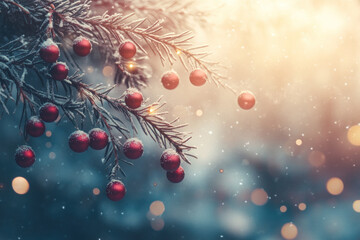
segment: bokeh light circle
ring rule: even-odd
[[[18,194],[22,195],[27,193],[29,190],[29,184],[27,180],[25,178],[21,177],[15,177],[12,181],[12,187],[14,191]]]
[[[328,192],[332,195],[338,195],[342,193],[344,188],[344,186],[343,181],[339,178],[335,177],[328,179],[326,186]]]
[[[296,226],[292,223],[287,223],[285,224],[284,224],[281,230],[281,234],[284,239],[291,240],[296,238],[298,234],[298,230]]]

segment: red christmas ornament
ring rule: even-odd
[[[33,116],[29,118],[26,123],[26,131],[30,136],[34,137],[38,137],[42,135],[45,131],[45,125],[43,121],[36,116]]]
[[[255,97],[253,93],[249,91],[242,91],[238,97],[238,104],[242,109],[247,110],[251,109],[255,104]]]
[[[131,59],[136,53],[136,48],[135,44],[130,41],[125,41],[127,42],[122,43],[120,47],[119,48],[119,53],[123,58],[127,59]]]
[[[88,55],[91,51],[92,49],[92,45],[90,41],[86,38],[79,36],[81,37],[77,37],[73,42],[73,49],[75,53],[79,56],[83,57]]]
[[[86,151],[89,145],[89,141],[90,142],[88,134],[80,130],[76,130],[78,131],[75,131],[70,135],[68,140],[69,146],[74,152],[80,153]]]
[[[165,73],[164,73],[161,79],[161,81],[164,87],[165,88],[169,90],[175,89],[178,86],[179,82],[179,78],[178,74],[174,71],[169,71]]]
[[[62,62],[58,62],[54,64],[53,65],[50,70],[50,73],[52,77],[54,80],[58,80],[60,81],[65,79],[68,75],[68,68],[66,64],[67,63]]]
[[[207,80],[207,76],[205,72],[201,69],[194,69],[190,74],[189,78],[191,83],[195,86],[201,86],[205,84]]]
[[[18,165],[23,168],[25,168],[29,167],[33,165],[35,161],[35,154],[31,147],[26,145],[22,145],[16,149],[15,156],[15,160]]]
[[[59,115],[59,111],[57,106],[52,103],[46,103],[42,105],[39,110],[40,117],[43,121],[48,122],[53,122],[57,119]]]
[[[125,196],[126,190],[125,186],[121,181],[117,180],[111,180],[107,185],[106,189],[106,193],[108,198],[113,201],[118,201],[122,199]]]
[[[126,157],[130,159],[136,159],[141,157],[143,153],[143,145],[141,141],[139,139],[135,138],[129,138],[124,144],[123,148],[123,152]]]
[[[177,183],[181,182],[184,178],[185,174],[184,170],[180,165],[179,168],[174,171],[170,172],[171,171],[167,172],[167,178],[170,182]]]
[[[99,128],[95,128],[91,130],[90,130],[89,134],[90,142],[90,147],[96,150],[100,150],[106,147],[109,141],[109,139],[107,133],[103,130]]]
[[[126,105],[130,108],[135,109],[141,106],[143,99],[142,93],[136,89],[134,88],[130,88],[126,90],[125,95],[125,101]]]
[[[58,46],[55,44],[51,38],[50,38],[41,44],[40,49],[40,56],[45,62],[52,63],[57,62],[55,61],[59,58],[60,52]]]
[[[162,153],[160,161],[161,167],[167,171],[173,171],[179,168],[180,164],[180,157],[176,151],[172,149],[167,149]]]

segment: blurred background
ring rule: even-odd
[[[193,133],[192,144],[199,148],[193,152],[198,156],[190,165],[182,164],[185,170],[185,180],[178,184],[171,184],[158,163],[162,150],[148,137],[139,135],[145,146],[144,156],[134,162],[135,166],[124,166],[127,176],[123,180],[127,189],[126,197],[118,203],[108,200],[105,193],[107,171],[101,162],[102,152],[89,149],[86,153],[78,154],[71,152],[67,144],[67,136],[76,129],[64,120],[59,124],[47,124],[46,135],[28,140],[37,155],[37,161],[28,171],[17,166],[13,157],[16,147],[25,143],[17,127],[19,113],[1,117],[0,160],[0,240],[25,239],[86,239],[91,240],[134,239],[253,239],[266,240],[289,239],[360,239],[360,229],[354,223],[360,220],[360,125],[360,68],[360,2],[353,0],[342,1],[310,0],[275,0],[271,1],[249,0],[198,0],[207,7],[214,7],[206,24],[195,31],[197,43],[209,43],[213,58],[227,67],[228,83],[239,91],[250,90],[255,94],[257,102],[254,108],[248,111],[240,109],[237,104],[237,95],[209,83],[199,88],[191,85],[181,64],[173,66],[182,78],[179,87],[172,91],[165,90],[160,83],[161,76],[170,66],[161,67],[157,57],[151,57],[152,77],[143,94],[153,100],[162,94],[167,103],[168,120],[180,116],[183,123],[190,123],[186,130]],[[113,73],[111,66],[84,58],[80,62],[88,74],[88,81],[112,83]],[[120,96],[125,88],[120,88],[112,94]]]

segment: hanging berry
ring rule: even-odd
[[[66,64],[67,63],[62,62],[58,62],[54,64],[53,65],[50,70],[50,73],[51,75],[54,80],[58,80],[60,81],[66,79],[66,78],[68,75],[68,70],[69,70]]]
[[[100,150],[105,148],[107,145],[109,141],[109,139],[107,133],[103,130],[99,128],[95,128],[91,130],[90,130],[89,134],[90,142],[90,147],[96,150]]]
[[[175,89],[178,86],[179,82],[179,78],[178,74],[174,71],[169,71],[165,73],[164,73],[161,79],[161,81],[164,87],[165,88],[169,90]]]
[[[143,99],[142,93],[136,89],[134,88],[130,88],[126,90],[125,95],[125,102],[128,107],[134,109],[138,108],[141,106]]]
[[[162,168],[167,171],[173,171],[179,168],[180,164],[180,157],[176,151],[172,149],[167,149],[162,153],[161,157],[160,162]]]
[[[184,170],[180,165],[179,168],[174,171],[168,171],[167,174],[167,178],[170,182],[177,183],[181,182],[184,178],[185,174]]]
[[[55,44],[51,38],[50,38],[41,44],[40,49],[40,56],[45,62],[52,63],[56,62],[59,57],[60,53],[58,46]]]
[[[141,141],[139,139],[135,138],[129,138],[124,144],[123,148],[123,152],[126,157],[130,159],[136,159],[141,157],[143,153],[143,145]]]
[[[201,86],[205,84],[207,80],[207,74],[201,69],[194,69],[190,74],[189,78],[191,83],[195,86]]]
[[[70,135],[68,140],[69,146],[74,152],[80,153],[86,151],[89,145],[89,141],[90,142],[88,134],[80,130],[76,130],[78,131],[75,131]]]
[[[255,97],[253,93],[249,91],[242,91],[238,97],[238,104],[242,109],[247,110],[251,109],[255,104]]]
[[[81,36],[79,37],[77,37],[73,42],[73,49],[75,53],[79,56],[83,57],[88,55],[91,51],[92,49],[92,45],[90,41],[86,38]]]
[[[122,199],[125,196],[126,190],[125,186],[121,181],[117,180],[111,180],[107,185],[106,189],[106,193],[108,198],[113,201],[118,201]]]
[[[123,58],[127,59],[131,59],[136,53],[136,47],[134,43],[130,41],[125,41],[127,42],[122,43],[119,48],[119,53]]]
[[[52,103],[49,103],[49,102],[42,105],[39,110],[40,117],[43,121],[48,122],[53,122],[58,118],[59,114],[59,110],[57,106]]]
[[[45,131],[45,125],[43,121],[36,116],[33,116],[29,118],[26,123],[26,131],[30,136],[34,137],[38,137],[42,135]]]
[[[35,161],[35,154],[33,150],[30,146],[24,145],[22,145],[16,149],[15,156],[15,160],[18,165],[23,168],[25,168],[29,167],[33,165]]]

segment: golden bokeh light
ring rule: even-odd
[[[94,195],[99,195],[100,193],[100,189],[98,188],[93,188],[93,190],[92,191]]]
[[[359,125],[355,125],[351,127],[350,127],[347,133],[347,137],[349,142],[353,145],[356,146],[360,146],[360,127]]]
[[[203,111],[200,109],[199,108],[196,112],[196,116],[201,117],[203,115]]]
[[[281,234],[283,238],[287,240],[291,240],[296,238],[298,234],[298,230],[296,226],[292,223],[285,223],[281,229]]]
[[[261,206],[266,204],[268,200],[268,195],[264,189],[260,189],[260,188],[252,191],[251,196],[251,201],[256,205]]]
[[[152,202],[149,208],[150,211],[152,215],[157,216],[158,216],[162,215],[165,210],[165,207],[163,202],[161,201],[156,201]]]
[[[301,139],[297,139],[296,141],[296,145],[299,146],[303,145],[302,144],[302,140]]]
[[[287,207],[284,205],[283,205],[280,207],[280,211],[283,213],[287,211]]]
[[[52,136],[52,132],[49,130],[47,131],[46,132],[46,137],[51,137]]]
[[[222,173],[225,171],[222,169],[220,169],[219,172]]]
[[[299,210],[301,211],[305,211],[307,207],[305,203],[300,203],[298,206]]]
[[[311,151],[308,157],[308,161],[310,164],[311,165],[315,167],[319,167],[323,165],[325,162],[326,158],[324,154],[325,153],[323,153],[319,151]]]
[[[102,72],[105,77],[109,77],[113,76],[114,72],[114,71],[113,67],[109,66],[106,66],[104,67]]]
[[[14,191],[18,194],[22,195],[27,193],[29,190],[29,184],[27,180],[25,178],[21,177],[15,177],[12,182],[12,187]]]
[[[327,181],[326,187],[328,192],[333,195],[338,195],[342,193],[344,188],[344,186],[343,182],[340,178],[334,177]]]
[[[353,203],[353,208],[355,212],[360,213],[360,200],[355,200]]]

